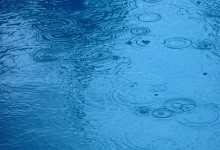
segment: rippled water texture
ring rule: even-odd
[[[0,150],[220,150],[220,0],[214,0],[34,0],[0,0]]]

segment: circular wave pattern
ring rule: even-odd
[[[76,52],[76,60],[77,58],[80,62],[89,64],[92,63],[90,64],[97,63],[105,63],[103,62],[110,60],[113,55],[112,51],[110,49],[106,48],[95,49],[91,48],[92,49],[87,48],[89,49],[81,49]]]
[[[155,109],[152,113],[152,115],[156,118],[168,118],[172,116],[173,115],[173,111],[170,110],[166,108],[157,108],[159,109]]]
[[[141,106],[152,105],[157,103],[161,101],[161,97],[159,96],[155,97],[155,96],[152,92],[145,89],[140,89],[140,87],[132,87],[129,85],[126,86],[116,90],[115,89],[110,91],[111,92],[107,93],[107,99],[111,101],[113,103],[118,105],[131,106]],[[145,93],[142,93],[143,92]]]
[[[38,40],[42,41],[53,42],[59,42],[57,43],[62,42],[60,43],[64,42],[70,44],[72,42],[78,41],[81,37],[81,35],[77,33],[78,34],[73,33],[69,32],[71,33],[64,32],[60,32],[54,33],[56,32],[52,32],[50,33],[44,33],[37,36]]]
[[[113,5],[112,4],[111,9],[110,8],[107,12],[107,17],[105,19],[106,21],[110,21],[121,22],[126,21],[123,19],[127,19],[125,17],[127,16],[129,11],[127,10],[131,9],[126,6],[120,4],[118,5]]]
[[[146,14],[142,14],[138,16],[138,20],[144,22],[154,22],[158,21],[162,19],[162,16],[160,14],[154,13],[144,13]]]
[[[129,31],[133,34],[138,35],[146,35],[150,33],[151,32],[149,28],[145,27],[136,27],[134,28],[133,28]]]
[[[37,38],[39,41],[56,42],[67,42],[71,43],[72,42],[81,38],[83,32],[81,28],[72,20],[61,16],[65,14],[63,14],[61,13],[60,15],[56,13],[49,13],[47,17],[44,13],[40,15],[38,15],[34,25],[32,25],[33,29],[37,31]]]
[[[151,112],[151,109],[147,106],[138,106],[140,107],[136,107],[134,111],[134,114],[140,116],[149,116]]]
[[[141,37],[135,37],[131,38],[128,42],[125,43],[128,45],[130,45],[134,47],[142,48],[146,47],[150,44],[151,40],[150,42],[149,37],[143,36]]]
[[[92,40],[96,42],[97,41],[103,42],[111,40],[116,38],[116,36],[112,34],[108,33],[94,33],[89,35],[89,39],[87,40]]]
[[[161,0],[142,0],[145,2],[150,3],[155,3],[163,1]]]
[[[148,125],[147,123],[149,119],[146,119],[142,118],[144,119],[139,122],[135,122],[130,124],[128,124],[129,128],[127,128],[126,137],[121,138],[123,142],[128,147],[133,150],[174,150],[191,149],[190,146],[196,142],[199,137],[199,134],[197,130],[185,130],[182,126],[176,127],[175,128],[175,132],[172,132],[174,127],[174,126],[169,123],[165,120],[161,118],[160,121],[164,121],[160,123],[157,121],[150,121]],[[146,128],[145,129],[145,125],[150,126],[150,129]],[[184,130],[184,134],[183,135],[183,130]]]
[[[126,30],[126,27],[125,26],[121,26],[115,23],[116,24],[108,23],[103,23],[97,26],[99,27],[97,28],[101,29],[102,32],[112,33],[113,32],[121,32]]]
[[[166,85],[160,84],[156,85],[152,85],[152,91],[155,92],[165,92],[167,89]]]
[[[204,50],[209,50],[214,48],[216,46],[210,41],[207,40],[203,41],[199,41],[194,44],[193,47],[197,49]]]
[[[94,22],[99,23],[105,22],[109,16],[109,14],[107,14],[107,11],[104,11],[101,9],[90,8],[92,9],[87,9],[83,11],[81,11],[77,14],[76,19],[77,17],[78,22],[84,26],[89,24],[93,24]]]
[[[129,64],[130,62],[130,60],[124,57],[121,57],[117,55],[112,52],[111,47],[99,47],[97,48],[84,48],[76,50],[72,56],[71,55],[71,59],[75,62],[77,68],[81,70],[84,70],[89,73],[89,72],[94,71],[97,73],[100,71],[102,72],[105,71],[115,71],[119,69],[122,69],[123,66]]]
[[[110,0],[85,0],[83,3],[84,6],[88,8],[101,8],[108,7],[110,4]]]
[[[130,0],[116,1],[113,0],[111,4],[112,7],[115,7],[119,10],[125,10],[126,12],[136,9],[138,7],[137,4],[136,0]]]
[[[169,150],[167,149],[171,150],[175,150],[179,149],[175,140],[162,138],[163,139],[157,139],[153,141],[152,142],[152,148],[154,148],[156,150],[166,150],[164,149]]]
[[[186,48],[192,45],[192,41],[186,38],[180,37],[174,37],[176,38],[172,38],[165,41],[164,44],[166,47],[173,49],[181,49]]]
[[[61,18],[63,19],[55,18],[47,18],[49,19],[44,19],[36,21],[36,23],[32,26],[36,29],[40,31],[43,31],[50,32],[48,31],[52,32],[51,31],[55,32],[59,32],[71,30],[72,27],[76,25],[76,23],[69,19]]]
[[[205,127],[215,125],[219,123],[220,121],[219,116],[219,112],[213,108],[205,107],[198,107],[191,112],[185,114],[185,113],[180,116],[178,116],[177,121],[178,122],[183,125],[185,125],[191,127]]]
[[[166,108],[174,112],[184,112],[191,111],[196,108],[196,104],[195,101],[192,100],[187,98],[173,98],[175,99],[170,99],[166,101],[164,105],[165,107]]]
[[[37,51],[35,54],[34,52],[33,58],[35,61],[40,62],[52,62],[58,60],[58,58],[59,58],[57,54],[50,52],[47,50],[41,50]]]

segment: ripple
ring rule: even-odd
[[[122,150],[119,144],[116,142],[110,139],[105,138],[101,137],[96,137],[94,138],[87,138],[84,140],[82,140],[79,142],[77,144],[74,148],[78,150],[78,149],[83,150],[90,150],[88,149],[95,150]]]
[[[25,7],[27,4],[27,2],[23,0],[16,1],[10,0],[1,0],[0,3],[0,9],[1,13],[3,11],[9,10],[8,11],[16,10],[20,10],[24,8],[25,8]],[[13,5],[10,4],[14,3],[13,4]]]
[[[88,35],[88,40],[92,40],[94,42],[104,42],[112,40],[116,38],[116,34],[110,33],[104,33],[106,32],[101,33],[95,32],[97,33],[92,33]]]
[[[141,36],[143,37],[134,37],[130,39],[128,39],[130,40],[125,43],[128,45],[130,45],[134,47],[141,48],[147,47],[150,43],[151,42],[150,38],[146,36]]]
[[[129,13],[129,9],[131,8],[123,8],[127,6],[119,5],[115,5],[111,6],[111,9],[109,9],[108,13],[107,11],[108,17],[106,17],[106,20],[111,21],[120,22],[122,22],[120,23],[125,22],[126,18]]]
[[[78,33],[70,32],[69,33],[65,32],[52,32],[48,33],[42,33],[37,35],[37,40],[41,41],[54,42],[60,43],[61,41],[61,43],[64,42],[70,44],[73,42],[79,41],[79,39],[80,39],[82,35]]]
[[[37,40],[41,41],[52,42],[66,42],[71,43],[75,41],[76,41],[82,37],[84,30],[81,28],[79,26],[76,22],[71,19],[70,15],[69,15],[65,12],[61,11],[55,12],[47,11],[49,12],[43,12],[35,16],[34,17],[34,22],[32,26],[33,30],[36,31]]]
[[[25,113],[30,111],[31,109],[31,105],[27,103],[23,103],[13,102],[15,103],[8,104],[6,108],[5,113],[12,115],[24,115]]]
[[[37,51],[35,54],[34,52],[33,58],[35,61],[40,62],[52,62],[58,60],[59,56],[58,58],[58,55],[50,51],[46,50],[41,50]]]
[[[214,108],[202,106],[194,109],[195,110],[188,113],[185,114],[185,113],[177,117],[177,122],[183,125],[191,127],[205,127],[215,125],[219,123],[220,122],[219,115],[219,111]]]
[[[35,11],[32,17],[34,22],[32,27],[36,28],[38,24],[39,26],[39,22],[40,23],[44,24],[44,20],[45,22],[45,26],[46,24],[50,26],[53,26],[47,23],[52,22],[50,23],[55,22],[56,22],[56,18],[58,22],[64,22],[62,21],[66,20],[65,22],[71,23],[75,23],[74,21],[69,18],[71,17],[69,12],[61,9],[60,9],[55,11],[51,10],[42,10],[38,11],[37,9],[36,13]],[[67,25],[66,23],[65,26]],[[48,18],[48,22],[47,20]]]
[[[83,5],[87,8],[101,8],[108,7],[110,5],[111,1],[109,0],[85,0],[83,3]]]
[[[34,22],[32,26],[35,30],[36,29],[40,31],[44,31],[46,30],[53,31],[58,30],[58,31],[70,29],[72,25],[76,25],[76,22],[70,18],[66,18],[65,14],[61,13],[61,14],[53,12],[49,12],[45,14],[43,13],[42,13],[35,17],[35,18]]]
[[[165,107],[166,108],[174,112],[184,112],[191,111],[196,108],[196,104],[195,101],[192,100],[187,98],[172,98],[174,99],[170,99],[166,101],[164,105]]]
[[[176,37],[174,38],[173,38],[165,40],[164,44],[165,44],[166,47],[174,49],[181,49],[186,48],[192,45],[192,41],[186,38],[180,37]]]
[[[152,148],[154,148],[156,150],[175,150],[179,149],[178,146],[178,145],[175,140],[163,138],[161,139],[157,139],[153,141],[152,142]]]
[[[63,19],[57,18],[49,18],[45,19],[45,18],[40,20],[36,20],[36,22],[33,26],[33,28],[38,30],[41,31],[52,32],[56,32],[71,31],[71,28],[72,30],[73,26],[76,26],[76,23],[69,19],[61,18]]]
[[[102,9],[98,9],[92,8],[94,9],[87,9],[83,11],[81,11],[76,15],[78,16],[76,16],[79,21],[79,23],[80,23],[84,26],[89,24],[89,25],[94,23],[95,21],[96,23],[96,24],[105,22],[107,20],[107,16],[110,16],[107,13],[107,11],[103,11]]]
[[[138,8],[137,3],[137,1],[135,0],[129,0],[117,1],[113,0],[113,3],[112,1],[111,6],[118,8],[116,9],[120,9],[123,10],[121,9],[128,11],[134,10],[134,9]]]
[[[143,0],[144,2],[153,3],[161,2],[163,0]]]
[[[117,32],[122,32],[126,30],[126,27],[124,26],[118,25],[117,23],[113,23],[113,25],[111,21],[111,23],[106,22],[108,23],[103,23],[98,25],[98,28],[101,29],[102,32],[106,32],[110,33],[114,32],[112,33],[116,32],[119,33]]]
[[[0,75],[11,70],[12,69],[16,66],[16,61],[13,55],[3,54],[5,55],[1,55],[0,58]]]
[[[86,48],[88,49],[83,49],[77,50],[75,59],[76,59],[80,62],[84,64],[89,65],[95,63],[105,63],[103,62],[107,61],[112,58],[113,54],[111,50],[107,48],[101,48],[97,49],[93,48]]]
[[[144,22],[155,22],[161,20],[162,16],[160,14],[154,13],[144,13],[146,14],[142,14],[138,16],[138,20]]]
[[[128,128],[127,129],[126,136],[125,138],[121,138],[123,142],[128,147],[132,149],[143,150],[177,150],[188,149],[197,142],[198,142],[199,135],[198,131],[194,130],[186,130],[181,126],[175,127],[175,132],[173,132],[174,128],[170,123],[164,122],[163,123],[157,122],[148,122],[145,118],[143,122],[134,122],[130,124],[132,125],[126,125],[130,127]],[[125,132],[124,130],[123,133]]]
[[[131,81],[126,78],[119,75],[118,76],[108,75],[109,76],[97,77],[96,75],[96,79],[92,79],[94,80],[90,82],[90,87],[94,89],[94,91],[87,91],[91,94],[86,94],[89,95],[95,95],[104,94],[101,96],[106,98],[102,99],[104,98],[100,98],[98,99],[102,102],[106,102],[111,103],[114,107],[115,105],[120,106],[130,106],[133,108],[143,106],[149,106],[161,102],[165,95],[165,93],[162,93],[156,97],[154,92],[152,92],[152,85],[146,84],[142,84],[142,79],[140,84],[136,83],[138,82]],[[148,77],[150,78],[144,79],[151,81],[153,77]]]
[[[194,48],[202,50],[209,50],[214,48],[215,46],[213,42],[206,40],[202,41],[197,41],[193,46]]]
[[[151,90],[149,90],[149,87],[143,86],[137,86],[130,84],[126,84],[128,85],[125,85],[119,89],[115,90],[116,89],[113,89],[107,93],[107,97],[112,103],[129,106],[137,106],[152,105],[161,101],[161,95],[155,97],[154,93],[151,92]]]
[[[173,111],[170,110],[166,108],[157,108],[159,109],[155,109],[152,113],[153,116],[157,118],[168,118],[172,116],[173,115]]]
[[[10,50],[8,48],[4,47],[0,47],[0,54],[5,54]]]
[[[149,116],[151,112],[151,109],[147,106],[138,106],[140,107],[135,107],[134,112],[135,115],[142,116]]]
[[[54,142],[52,141],[47,141],[49,142],[44,145],[42,145],[42,149],[49,150],[72,150],[72,147],[64,143],[55,141]]]
[[[75,106],[75,103],[74,105],[72,104],[74,106],[70,106],[70,108],[69,108],[67,113],[69,114],[67,115],[71,117],[69,118],[80,119],[81,119],[81,120],[85,118],[86,117],[86,113],[84,112],[84,108],[81,106]]]
[[[210,139],[209,138],[208,150],[218,150],[220,146],[220,133],[219,132],[215,132],[217,133],[214,133]]]
[[[133,28],[129,31],[133,34],[138,35],[146,35],[150,33],[151,32],[149,28],[145,27],[136,27],[134,28]]]
[[[160,84],[156,85],[152,85],[152,91],[155,92],[165,92],[167,89],[166,85]]]
[[[96,48],[82,48],[75,51],[71,58],[76,64],[78,68],[82,70],[93,71],[106,71],[114,69],[120,69],[121,67],[122,66],[130,63],[130,60],[124,57],[121,57],[113,53],[112,48],[108,47],[100,47]]]
[[[219,105],[220,105],[220,103],[218,99],[219,99],[220,95],[220,89],[211,89],[203,91],[203,93],[202,100],[207,103],[213,103]],[[216,79],[219,75],[219,72],[215,73],[218,74],[217,76],[214,76],[215,81],[216,83]]]
[[[220,3],[217,1],[211,1],[209,2],[204,2],[203,5],[204,9],[205,7],[204,13],[205,17],[212,18],[219,18],[220,15],[219,6]]]

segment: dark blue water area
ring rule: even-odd
[[[80,0],[0,0],[0,150],[220,150],[220,0],[214,0]]]

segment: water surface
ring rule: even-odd
[[[219,150],[220,144],[220,50],[220,0],[204,1],[188,0],[182,1],[174,0],[50,0],[0,0],[0,150],[142,150]]]

